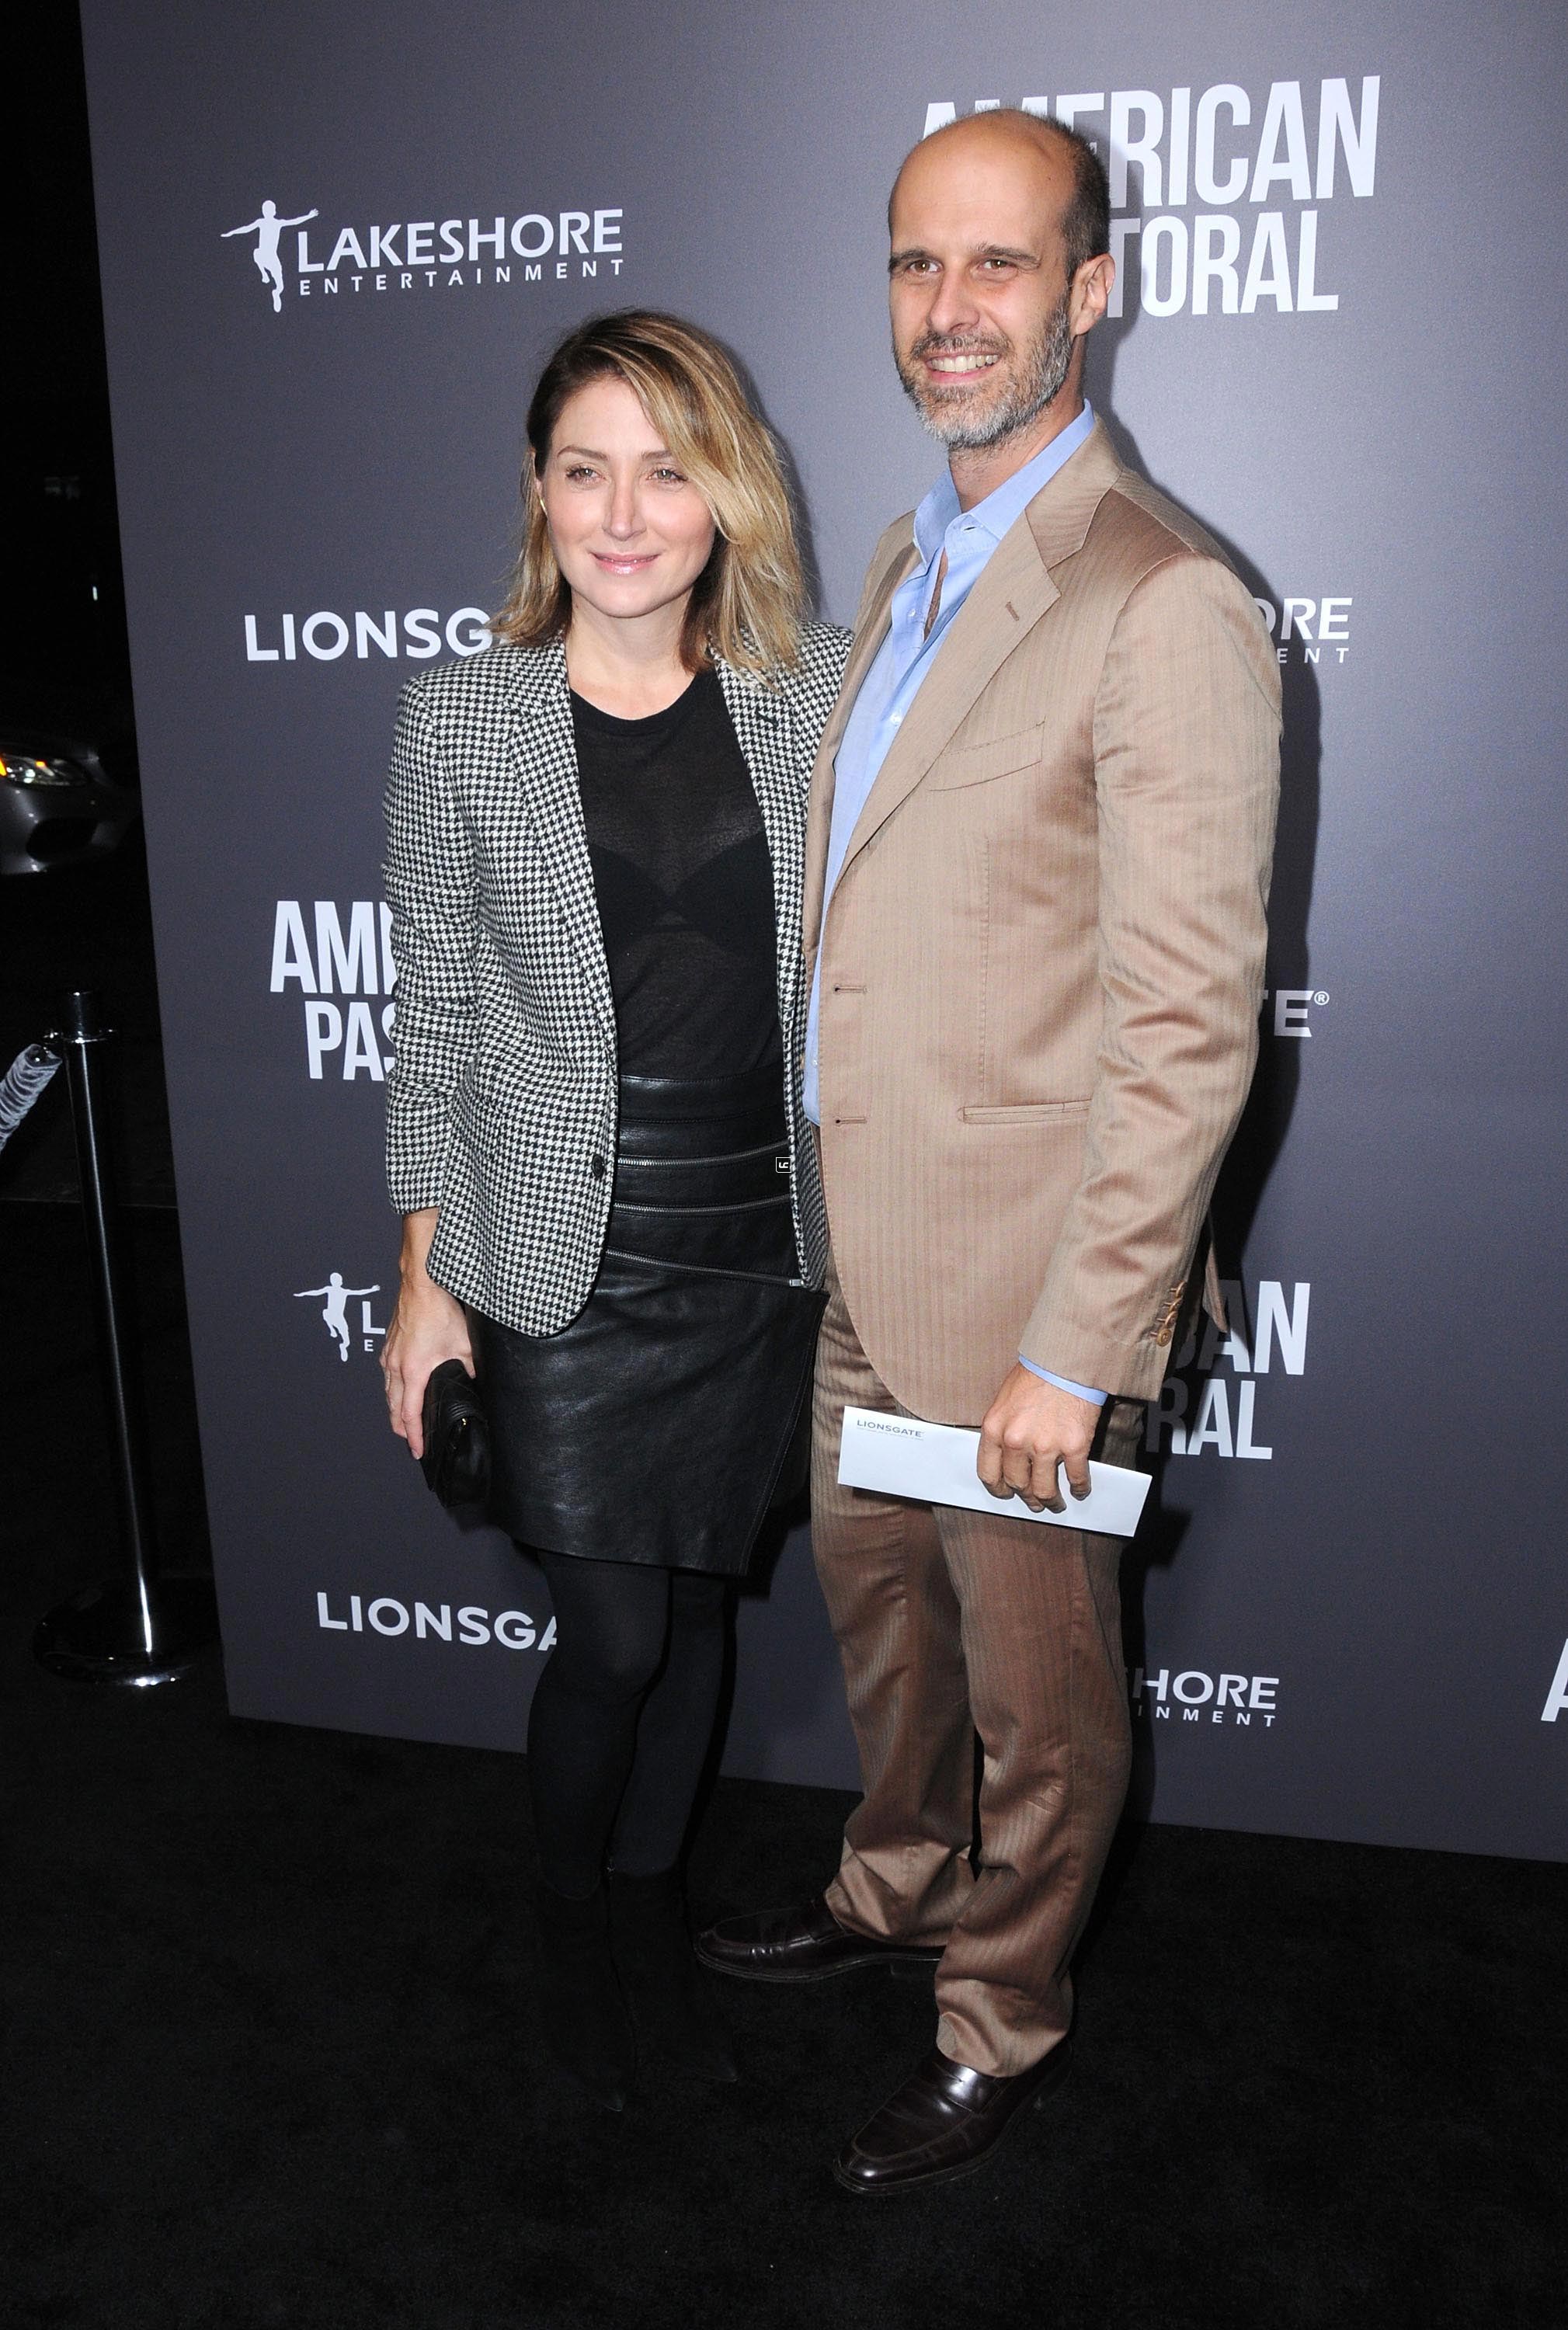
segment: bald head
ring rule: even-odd
[[[1070,134],[1061,123],[1015,108],[993,108],[958,118],[930,133],[911,150],[900,172],[920,157],[941,156],[968,148],[1059,154]]]
[[[1020,185],[1031,188],[1062,236],[1065,270],[1069,280],[1087,260],[1110,249],[1110,204],[1108,181],[1098,155],[1082,134],[1063,124],[1016,108],[1000,108],[963,117],[930,134],[910,151],[897,174],[889,201],[890,234],[899,193],[908,175],[946,176],[949,168],[969,175],[970,166],[986,163],[1016,171]]]

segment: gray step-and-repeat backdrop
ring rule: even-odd
[[[1228,544],[1276,643],[1288,703],[1285,799],[1260,1079],[1219,1208],[1234,1330],[1183,1351],[1148,1430],[1157,1508],[1128,1559],[1129,1681],[1142,1748],[1137,1802],[1168,1821],[1552,1857],[1564,1852],[1568,1595],[1563,1571],[1563,772],[1561,157],[1568,19],[1541,0],[1494,18],[1453,0],[1262,9],[1233,0],[1138,0],[1098,14],[1015,1],[729,4],[519,0],[87,0],[85,15],[118,458],[184,1238],[232,1703],[244,1715],[516,1747],[551,1621],[538,1574],[495,1534],[454,1527],[385,1429],[376,1357],[392,1295],[397,1231],[380,1186],[381,1112],[395,1010],[378,885],[381,790],[397,688],[411,672],[482,646],[513,548],[522,413],[542,354],[591,310],[656,303],[714,328],[742,357],[798,472],[824,611],[845,619],[879,529],[925,489],[935,455],[903,406],[886,351],[883,205],[899,157],[932,124],[982,105],[1020,101],[1076,120],[1110,162],[1121,290],[1091,354],[1091,393],[1133,462]],[[729,1768],[781,1779],[854,1784],[836,1663],[800,1527],[743,1608]]]

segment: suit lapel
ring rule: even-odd
[[[803,936],[808,964],[812,962],[817,942],[835,790],[834,760],[858,693],[890,628],[892,599],[900,584],[919,562],[919,554],[912,536],[881,571],[869,576],[856,620],[849,659],[836,701],[817,752],[810,781],[806,846]]]
[[[845,857],[845,867],[875,831],[921,782],[1006,658],[1059,594],[1025,526],[1010,527],[954,619],[883,762],[852,835]]]
[[[540,847],[540,857],[555,895],[593,1008],[613,1052],[616,1042],[614,1006],[581,804],[576,754],[563,648],[558,640],[541,649],[515,650],[509,675],[509,692],[515,716],[508,744],[511,770],[526,799]]]
[[[1095,510],[1120,468],[1103,425],[1097,421],[1089,438],[1036,496],[1002,540],[955,617],[880,771],[851,837],[845,866],[921,781],[1008,655],[1061,595],[1051,571],[1081,549]]]
[[[902,581],[919,563],[919,553],[912,536],[900,546],[879,573],[868,577],[855,620],[849,658],[835,707],[820,742],[813,782],[826,773],[831,775],[832,762],[861,687],[890,626],[892,600]]]
[[[799,954],[799,777],[794,746],[791,710],[786,697],[769,689],[755,675],[739,670],[720,659],[716,665],[721,688],[756,796],[769,848],[773,881],[777,940],[776,986],[780,1023],[788,1057],[793,1057]]]
[[[1123,473],[1123,466],[1104,424],[1097,420],[1088,439],[1026,507],[1024,521],[1034,536],[1044,565],[1052,570],[1082,548],[1099,503]]]
[[[789,707],[782,696],[774,695],[753,677],[719,660],[716,668],[722,691],[752,783],[774,864],[787,861],[791,853],[798,805],[798,785],[791,750],[791,726]]]

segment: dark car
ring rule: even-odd
[[[0,720],[0,875],[36,874],[99,857],[115,849],[140,810],[137,791],[109,779],[95,747],[75,739]]]

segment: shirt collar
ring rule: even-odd
[[[1026,507],[1088,438],[1096,420],[1091,407],[1086,401],[1080,415],[1009,478],[966,513],[961,513],[949,470],[945,468],[917,509],[914,520],[914,539],[926,569],[940,552],[949,526],[962,515],[968,522],[990,535],[994,547],[1021,515]]]

